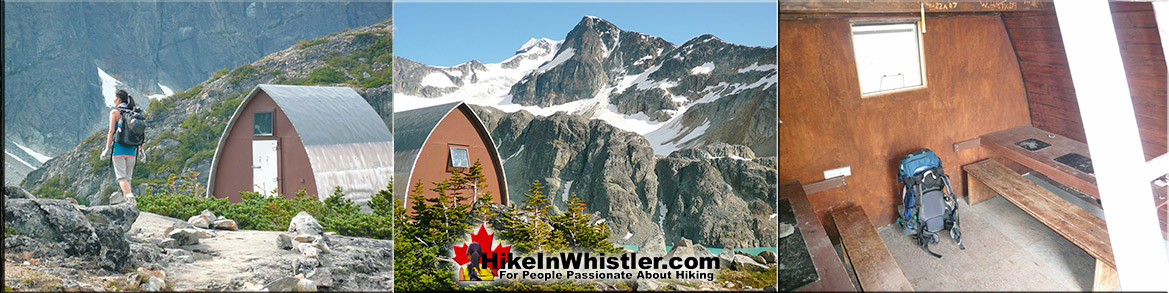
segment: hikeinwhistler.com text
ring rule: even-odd
[[[717,257],[699,257],[695,256],[683,257],[638,257],[636,253],[617,255],[594,254],[587,252],[564,252],[552,254],[538,253],[534,255],[516,256],[511,253],[486,253],[481,261],[488,267],[494,267],[498,264],[498,279],[505,280],[513,279],[545,281],[558,280],[627,280],[642,279],[703,280],[712,281],[721,265]]]

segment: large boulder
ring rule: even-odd
[[[23,189],[19,187],[6,185],[3,189],[3,194],[5,199],[35,199],[35,196]]]
[[[287,231],[317,236],[323,236],[323,228],[315,218],[310,214],[304,211],[300,211],[291,221]]]
[[[651,256],[662,256],[666,254],[665,241],[663,235],[659,234],[655,234],[654,236],[646,239],[640,246],[637,253]]]
[[[7,251],[34,251],[42,254],[74,256],[94,261],[103,268],[117,271],[131,266],[130,246],[125,237],[132,223],[137,219],[139,212],[136,205],[130,203],[108,206],[87,207],[77,205],[65,200],[15,198],[11,196],[4,201],[4,225],[7,233],[28,237],[8,241],[6,236],[5,247]],[[6,194],[20,195],[21,191],[5,189]]]
[[[203,234],[198,230],[191,228],[182,228],[180,229],[175,229],[169,232],[167,236],[177,241],[179,245],[193,245],[199,243],[199,239],[203,238]]]

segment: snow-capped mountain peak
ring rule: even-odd
[[[600,18],[587,16],[561,41],[531,38],[516,51],[516,55],[498,64],[485,64],[481,70],[468,71],[459,66],[446,68],[423,65],[403,58],[396,64],[395,111],[401,111],[455,101],[492,107],[507,112],[525,111],[543,116],[562,112],[607,121],[611,126],[644,135],[653,147],[655,154],[666,155],[676,149],[718,142],[746,145],[765,155],[774,154],[777,133],[759,125],[771,125],[778,122],[756,117],[775,117],[776,108],[763,106],[776,104],[778,87],[777,48],[751,47],[728,43],[710,34],[695,37],[679,47],[658,37],[635,32],[627,32]],[[757,130],[761,133],[743,133]]]

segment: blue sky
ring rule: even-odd
[[[597,16],[613,23],[623,30],[640,32],[660,37],[677,45],[703,34],[712,34],[727,42],[747,45],[771,47],[777,45],[778,15],[776,2],[752,3],[542,3],[439,3],[397,2],[394,8],[395,20],[394,55],[436,66],[452,66],[474,59],[484,63],[496,63],[514,55],[514,51],[532,37],[560,40],[586,15]]]

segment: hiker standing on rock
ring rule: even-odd
[[[115,104],[118,104],[109,114],[109,129],[107,135],[105,147],[101,154],[102,159],[111,153],[112,146],[112,159],[113,167],[117,182],[127,202],[136,202],[131,189],[131,181],[138,150],[138,146],[131,146],[122,144],[114,139],[115,131],[125,127],[121,124],[123,111],[134,111],[136,108],[136,104],[131,96],[124,90],[117,90],[116,95]]]

